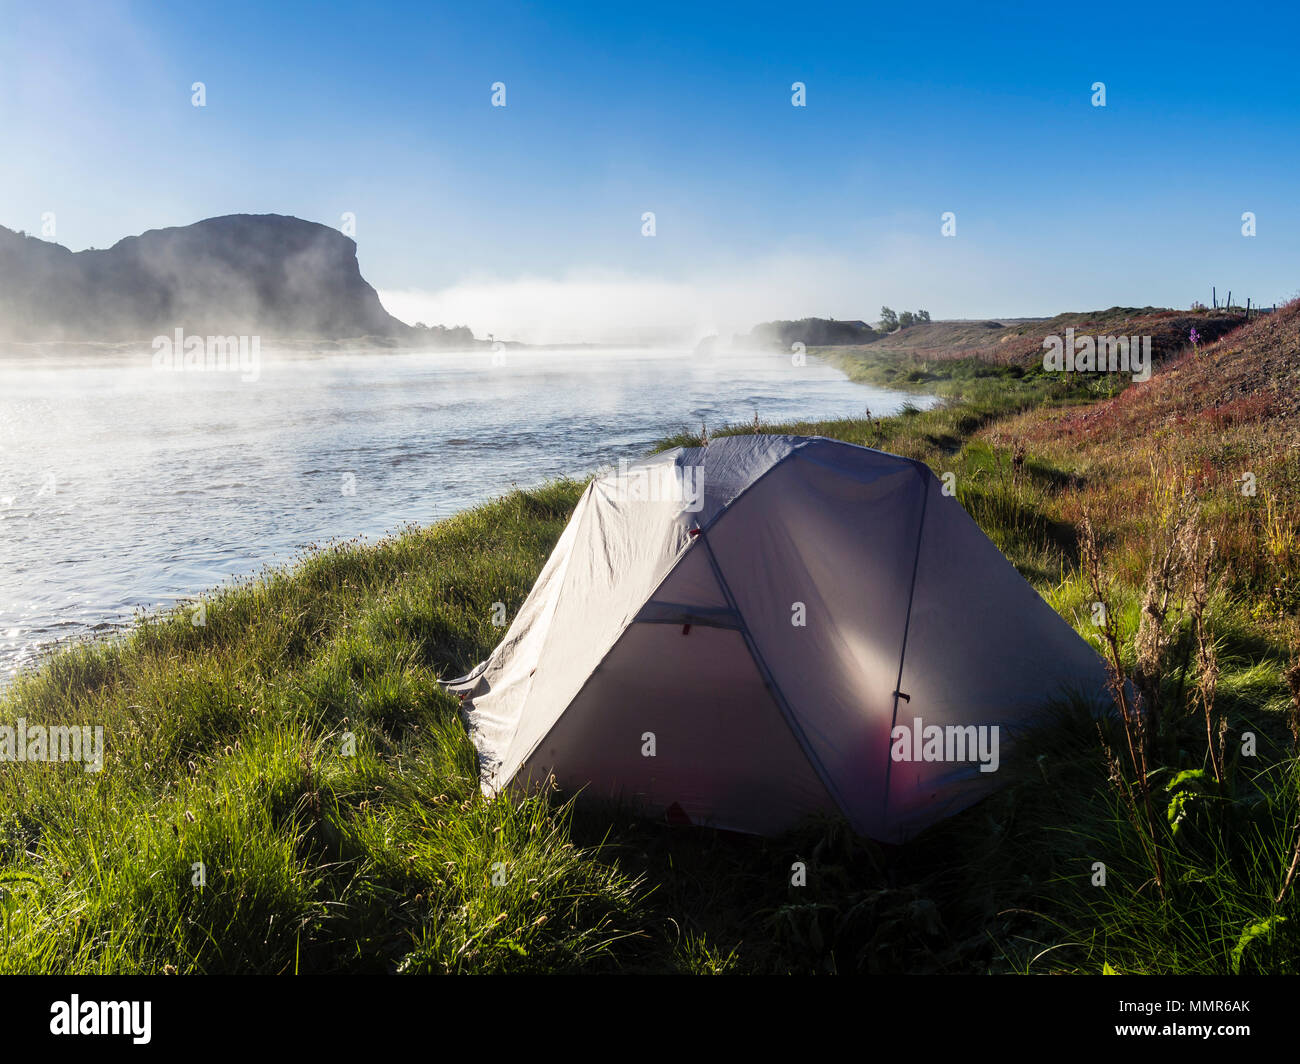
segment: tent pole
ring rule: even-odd
[[[882,823],[887,822],[892,770],[892,745],[894,729],[897,725],[899,699],[902,694],[902,682],[906,649],[919,564],[919,559],[930,490],[930,469],[922,463],[916,462],[922,481],[922,505],[918,528],[909,595],[905,618],[897,679],[893,695],[893,708],[889,738],[887,745],[885,781],[882,809]]]
[[[717,560],[705,531],[701,530],[696,542],[705,549],[716,579],[726,599],[740,626],[739,630],[766,685],[795,738],[819,778],[827,790],[828,795],[847,819],[857,827],[851,812],[799,724],[794,712],[762,655]]]

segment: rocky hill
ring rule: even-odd
[[[360,337],[409,338],[412,330],[385,311],[376,292],[361,275],[354,241],[333,228],[289,216],[240,214],[208,219],[188,226],[155,230],[121,240],[109,249],[77,251],[0,227],[0,341],[143,341],[181,328],[191,334],[258,335],[268,338],[336,339]]]

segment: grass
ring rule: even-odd
[[[518,607],[577,497],[577,486],[560,482],[366,548],[349,543],[314,554],[295,570],[222,591],[207,603],[202,628],[185,612],[145,619],[126,640],[68,650],[18,681],[5,697],[5,716],[103,725],[110,770],[92,774],[70,765],[8,766],[0,778],[0,863],[33,877],[14,884],[1,961],[5,971],[135,972],[564,970],[591,966],[617,943],[639,885],[570,840],[569,811],[542,794],[513,803],[483,801],[455,702],[436,685],[438,669],[467,667],[497,633],[490,623],[494,601]]]
[[[583,488],[578,482],[551,483],[368,546],[350,542],[311,551],[297,566],[223,589],[205,601],[201,627],[189,609],[143,618],[126,637],[63,649],[0,695],[0,719],[104,726],[108,770],[95,774],[67,764],[0,766],[0,972],[1103,972],[1295,971],[1300,964],[1296,886],[1280,892],[1294,844],[1300,798],[1286,677],[1292,647],[1300,466],[1273,427],[1196,418],[1169,432],[1133,432],[1110,379],[1062,381],[1022,367],[875,357],[853,368],[858,378],[942,392],[947,405],[888,418],[731,428],[827,435],[919,458],[952,477],[960,501],[1057,611],[1090,636],[1093,595],[1081,560],[1080,521],[1090,514],[1105,547],[1109,599],[1128,669],[1136,664],[1154,500],[1171,479],[1192,484],[1226,561],[1208,610],[1220,668],[1215,703],[1233,738],[1226,786],[1206,783],[1206,725],[1189,710],[1172,713],[1152,782],[1168,889],[1153,890],[1151,871],[1094,726],[1070,706],[1015,750],[1001,792],[902,847],[881,847],[828,819],[776,840],[665,826],[547,794],[486,802],[456,704],[436,683],[480,661],[501,636],[492,618],[518,609]],[[1161,684],[1169,705],[1186,709],[1195,676],[1190,628],[1179,620]],[[1263,491],[1250,497],[1235,488],[1242,460],[1250,461]],[[1240,735],[1257,735],[1258,757],[1242,757]],[[807,885],[791,885],[796,862],[807,867]],[[699,442],[686,433],[661,445]]]

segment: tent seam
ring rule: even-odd
[[[627,620],[616,636],[592,668],[587,677],[554,720],[551,725],[537,740],[521,758],[516,773],[523,768],[558,725],[559,721],[585,690],[597,672],[621,642],[634,623],[641,606]],[[698,534],[696,541],[704,540],[707,532],[737,501],[778,466],[788,460],[799,450],[806,446],[812,437],[799,440],[790,450],[755,478],[733,498],[727,501],[709,521],[698,526]],[[688,542],[687,549],[682,551],[669,567],[663,576],[646,597],[644,604],[653,601],[656,594],[698,542]],[[739,630],[749,646],[752,642],[746,635],[743,617],[739,617],[739,613],[728,588],[724,586],[723,591],[727,596],[733,610],[737,612],[741,626]],[[707,553],[715,576],[721,581],[722,577],[710,549]],[[530,677],[529,689],[522,704],[526,705],[532,686],[532,678]],[[707,458],[707,446],[700,448],[702,460]],[[780,709],[784,696],[777,701]],[[832,791],[832,798],[838,802],[838,798]],[[675,450],[684,451],[690,448],[676,448]],[[782,709],[783,717],[786,710]],[[546,644],[542,648],[544,653]]]
[[[899,704],[908,638],[910,630],[910,621],[919,567],[920,552],[927,514],[930,484],[926,475],[930,472],[928,466],[916,463],[924,468],[925,472],[918,468],[922,489],[922,507],[919,521],[908,601],[903,628],[898,671],[893,698],[893,710],[886,756],[886,766],[882,808],[882,824],[887,821],[893,760],[892,755],[893,732],[897,724]]]
[[[700,535],[705,535],[735,504],[775,470],[792,458],[812,440],[821,437],[810,437],[802,440],[791,448],[788,452],[770,465],[733,497],[720,506],[717,513],[705,523],[699,527]]]
[[[637,615],[646,603],[653,601],[660,588],[665,584],[692,549],[696,547],[696,541],[688,541],[686,549],[681,551],[658,582],[654,586],[645,599],[645,603],[631,614],[605,651],[593,666],[578,689],[567,701],[552,723],[520,759],[516,774],[523,768],[555,729],[568,710],[582,695],[600,669],[613,653],[637,621]],[[531,695],[531,677],[530,679],[529,695]]]
[[[791,732],[832,800],[844,816],[852,822],[854,818],[848,807],[797,721],[793,709],[762,655],[724,575],[705,533],[702,531],[699,538],[706,548],[711,565],[722,589],[739,621],[739,631],[749,650],[754,663],[762,675],[782,716]]]

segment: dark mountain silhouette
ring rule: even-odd
[[[122,239],[110,249],[78,252],[0,227],[0,339],[15,341],[140,341],[181,328],[192,334],[247,335],[282,338],[352,338],[369,336],[410,339],[414,331],[385,311],[374,289],[361,277],[354,241],[328,226],[280,215],[229,215]]]

